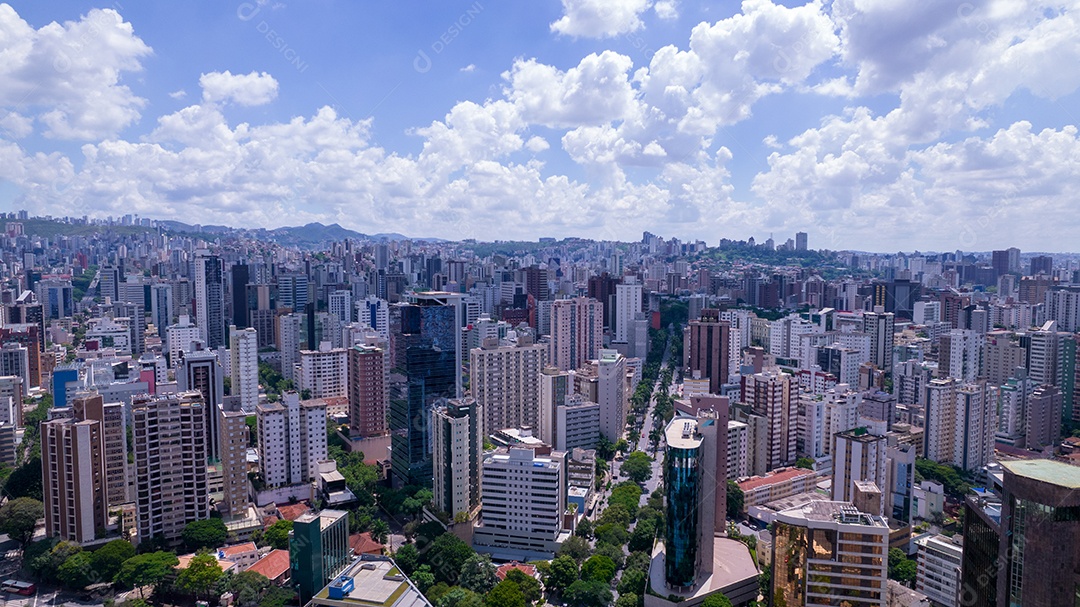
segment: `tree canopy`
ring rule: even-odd
[[[44,516],[44,506],[41,501],[28,497],[17,497],[0,507],[0,533],[7,533],[10,538],[19,542],[22,546],[26,546],[32,538],[38,520]]]
[[[636,483],[643,483],[650,479],[652,475],[652,458],[643,452],[639,451],[634,451],[627,456],[621,467],[621,471]]]
[[[181,537],[186,547],[193,552],[202,549],[211,549],[219,547],[225,544],[228,534],[227,529],[222,519],[216,518],[191,521],[184,527]]]
[[[288,520],[278,520],[271,525],[263,534],[262,539],[262,543],[276,549],[287,550],[289,546],[289,534],[293,526],[293,522]]]

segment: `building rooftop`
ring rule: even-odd
[[[249,571],[254,571],[263,575],[272,581],[290,570],[290,566],[289,554],[288,550],[278,549],[272,551],[248,568]]]
[[[759,572],[750,551],[742,542],[720,536],[713,536],[713,561],[711,575],[689,589],[679,590],[668,588],[665,583],[665,545],[661,542],[657,542],[652,554],[649,573],[651,588],[667,595],[674,595],[686,602],[713,592],[740,587],[749,583],[756,584]]]
[[[868,514],[860,511],[849,502],[837,501],[813,501],[801,506],[782,511],[780,514],[789,518],[800,518],[813,522],[834,522],[849,525],[858,525],[884,528],[887,532],[888,526],[884,520],[879,516]]]
[[[739,486],[744,492],[777,483],[786,482],[804,476],[817,474],[814,470],[799,468],[784,468],[772,471],[763,476],[755,476],[743,481],[739,482]]]
[[[1080,489],[1080,467],[1044,459],[1034,459],[1033,460],[1011,461],[1000,462],[1003,468],[1014,475],[1070,489]]]
[[[359,606],[384,607],[422,607],[431,605],[418,590],[414,587],[389,558],[381,557],[356,560],[352,565],[314,596],[311,601],[311,605],[318,605],[338,607]]]
[[[692,449],[700,447],[702,443],[702,436],[697,431],[697,427],[698,421],[693,418],[682,418],[676,417],[670,422],[665,430],[665,440],[667,445],[672,448],[681,449]]]

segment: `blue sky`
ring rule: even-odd
[[[1075,126],[1080,118],[1080,46],[1076,3],[834,0],[830,2],[689,2],[685,0],[550,0],[522,3],[468,2],[191,2],[165,7],[158,3],[14,2],[0,6],[0,205],[46,214],[139,215],[231,225],[274,227],[310,221],[335,222],[360,231],[480,239],[568,236],[635,240],[643,230],[689,239],[788,237],[807,230],[812,246],[869,250],[966,249],[1074,250],[1080,146]]]

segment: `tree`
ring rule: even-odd
[[[286,550],[289,546],[289,534],[293,526],[293,522],[288,520],[278,520],[265,530],[262,537],[262,543],[276,549]]]
[[[621,467],[621,471],[636,483],[643,483],[650,479],[652,475],[652,458],[643,452],[639,451],[635,451],[627,456]]]
[[[264,593],[271,585],[270,580],[260,573],[253,571],[244,571],[232,576],[229,581],[229,590],[235,595],[237,607],[257,607],[260,603]]]
[[[629,449],[629,444],[626,439],[620,438],[615,444],[615,451],[620,452],[626,453]]]
[[[137,555],[125,561],[114,579],[118,583],[126,587],[139,589],[140,598],[143,596],[142,589],[146,586],[156,587],[167,576],[171,573],[179,562],[176,556],[169,552],[160,551]]]
[[[394,559],[397,564],[406,575],[410,575],[416,570],[419,565],[419,554],[414,544],[405,544],[394,554]]]
[[[813,459],[808,457],[801,457],[796,460],[794,466],[797,468],[812,470],[814,469],[814,465],[815,463]]]
[[[551,562],[550,571],[545,581],[545,585],[550,592],[561,593],[571,586],[579,577],[579,571],[577,563],[575,559],[566,555],[559,555]]]
[[[633,518],[627,508],[621,503],[613,503],[601,513],[593,530],[594,536],[596,532],[596,528],[604,525],[613,524],[623,528],[628,527]],[[616,493],[622,488],[618,487]]]
[[[908,558],[899,548],[891,548],[889,551],[888,578],[907,584],[914,582],[917,572],[917,565],[915,561]]]
[[[595,534],[598,544],[604,543],[608,544],[621,546],[627,543],[630,535],[627,531],[625,527],[614,523],[606,523],[599,526],[595,529]]]
[[[612,602],[612,595],[608,584],[598,581],[577,580],[562,594],[565,601],[572,607],[605,607]]]
[[[628,548],[631,552],[640,551],[651,551],[656,533],[655,522],[651,519],[643,519],[638,522],[629,539]]]
[[[445,533],[434,540],[428,551],[423,555],[425,563],[431,565],[437,581],[443,581],[450,585],[455,584],[465,562],[475,553],[470,546],[452,534]]]
[[[518,584],[509,580],[503,580],[496,585],[484,598],[484,607],[526,607],[526,600]]]
[[[581,562],[592,554],[592,548],[587,541],[580,537],[576,536],[572,536],[563,542],[558,554],[568,556],[577,563]]]
[[[727,480],[727,515],[728,519],[735,520],[740,516],[744,505],[745,499],[744,493],[736,482],[732,480]]]
[[[28,497],[19,497],[8,502],[0,508],[0,533],[5,533],[25,547],[32,538],[38,520],[44,516],[44,506],[41,501]]]
[[[377,518],[372,521],[370,529],[370,533],[373,540],[382,544],[385,544],[389,535],[390,531],[389,525],[383,519]]]
[[[599,458],[610,461],[614,456],[615,452],[615,445],[610,440],[605,437],[601,437],[597,443],[596,449],[597,455]]]
[[[641,602],[639,595],[632,593],[627,593],[625,594],[621,593],[615,603],[615,607],[638,607]]]
[[[13,471],[12,471],[4,485],[4,491],[11,500],[22,497],[27,497],[39,501],[43,500],[43,484],[42,467],[40,455],[33,455],[24,463]],[[29,440],[24,437],[24,441]]]
[[[111,582],[119,571],[125,561],[135,556],[136,551],[130,542],[118,539],[109,542],[91,554],[91,564],[101,581]]]
[[[717,593],[709,596],[702,602],[702,607],[733,607],[730,601],[723,593]]]
[[[609,583],[614,579],[616,568],[613,560],[606,556],[600,555],[593,555],[584,562],[581,568],[581,579],[586,580],[594,580]]]
[[[627,520],[633,520],[636,516],[642,493],[641,487],[635,482],[625,481],[615,486],[609,498],[609,510],[613,507],[621,505],[625,508],[630,518]]]
[[[495,567],[492,563],[490,557],[486,555],[474,554],[465,561],[460,571],[458,581],[459,585],[470,590],[483,594],[492,590],[499,582]]]
[[[451,590],[439,598],[436,607],[484,607],[483,599],[479,594],[464,588],[454,586]]]
[[[56,574],[60,566],[73,555],[84,550],[78,543],[58,540],[58,538],[50,538],[45,540],[32,543],[25,548],[23,554],[23,561],[28,570],[40,581],[49,583],[56,582]]]
[[[627,569],[622,575],[617,586],[617,590],[620,596],[634,593],[643,594],[645,589],[647,573],[638,569]]]
[[[65,587],[75,590],[80,590],[94,582],[96,578],[92,565],[92,556],[87,552],[78,552],[67,559],[57,570],[56,577]]]
[[[223,574],[222,568],[214,556],[208,553],[201,553],[192,558],[187,567],[180,572],[176,581],[176,585],[180,590],[193,594],[197,600],[216,586]]]
[[[422,593],[426,593],[431,587],[435,585],[435,578],[429,565],[421,565],[410,577],[420,590]]]
[[[534,578],[515,568],[510,570],[506,576],[506,580],[511,581],[517,584],[528,603],[537,603],[542,597],[541,588],[539,582]]]
[[[584,518],[579,522],[575,531],[575,535],[583,538],[588,539],[592,536],[593,528],[592,522],[588,518]]]
[[[223,520],[215,518],[196,520],[188,523],[184,528],[181,535],[182,540],[189,550],[196,551],[205,548],[209,549],[216,548],[223,545],[227,538],[228,532]]]

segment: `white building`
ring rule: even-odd
[[[385,340],[389,340],[389,309],[387,301],[372,295],[356,303],[357,313],[356,320],[363,325],[370,327],[379,333]]]
[[[321,342],[318,350],[300,350],[300,375],[297,382],[300,390],[310,390],[310,398],[321,398],[344,397],[348,395],[348,378],[347,351],[343,348],[332,348],[330,342]]]
[[[242,410],[253,413],[259,402],[258,334],[255,328],[238,329],[234,325],[230,329],[230,358],[231,394],[240,397]]]
[[[188,315],[181,315],[177,323],[168,327],[166,331],[170,365],[174,368],[178,366],[180,358],[180,352],[190,352],[194,350],[193,344],[202,343],[202,339],[199,328],[192,323]]]
[[[963,549],[956,539],[940,535],[919,538],[915,543],[918,547],[917,562],[916,590],[925,594],[936,604],[948,607],[957,607],[958,588],[957,583],[961,566]]]
[[[278,317],[278,349],[281,355],[281,373],[284,378],[296,382],[299,378],[295,367],[299,361],[299,355],[301,344],[302,326],[304,315],[297,313],[290,313]]]
[[[747,424],[733,420],[728,422],[727,457],[727,478],[733,480],[749,476],[748,445],[748,438],[749,434]]]
[[[297,392],[289,391],[284,394],[281,402],[260,405],[257,409],[258,446],[260,458],[260,465],[266,486],[271,488],[312,482],[318,475],[318,462],[327,458],[326,403],[321,400],[301,401]]]
[[[572,299],[556,300],[552,305],[552,316],[550,360],[553,365],[564,371],[578,368],[587,361],[597,358],[603,345],[603,316],[601,303],[594,299],[580,297]]]
[[[469,514],[480,504],[480,460],[482,452],[483,439],[481,419],[482,415],[475,400],[471,398],[447,400],[447,406],[433,408],[431,414],[432,449],[433,455],[433,498],[436,508],[456,518],[462,513]]]
[[[615,318],[614,341],[621,342],[630,342],[633,337],[630,333],[632,326],[631,321],[633,321],[638,313],[642,312],[642,292],[643,286],[632,276],[623,276],[623,282],[616,285],[615,306],[614,320]]]
[[[575,448],[590,449],[596,448],[600,435],[600,406],[596,403],[585,401],[581,395],[574,394],[567,398],[564,404],[558,405],[555,409],[555,423],[554,442],[550,445],[558,451],[570,451]]]
[[[551,558],[561,545],[562,536],[567,536],[563,530],[563,518],[567,502],[567,476],[562,452],[544,453],[545,449],[511,447],[483,455],[481,484],[482,504],[480,524],[474,528],[473,541],[475,549],[480,552],[489,553],[498,558],[514,558],[524,560],[530,555],[540,558]]]
[[[470,351],[470,389],[484,415],[482,427],[485,436],[499,429],[527,426],[535,428],[539,425],[540,375],[546,361],[546,349],[544,345],[534,344],[528,339],[521,340],[515,345],[500,344],[496,338],[487,337],[480,347]]]
[[[832,497],[833,501],[855,501],[855,483],[867,481],[873,483],[884,493],[887,488],[886,478],[887,470],[887,441],[885,437],[872,435],[864,427],[836,433],[833,437],[833,466]],[[883,510],[869,514],[883,515]]]

